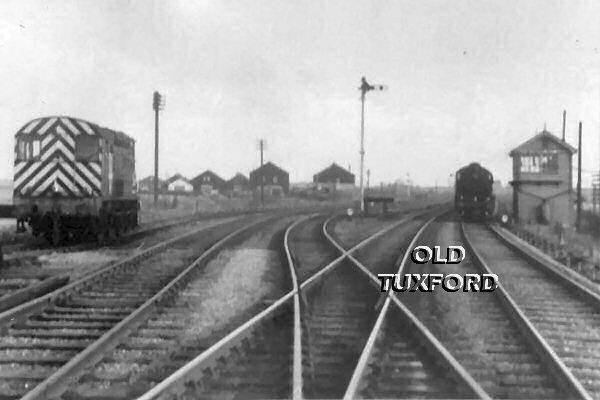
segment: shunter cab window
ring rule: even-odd
[[[99,152],[100,146],[98,138],[93,136],[87,135],[78,135],[75,140],[75,153],[77,161],[99,161]]]
[[[25,160],[23,161],[39,159],[40,154],[41,144],[40,140],[22,139],[17,140],[17,160]]]

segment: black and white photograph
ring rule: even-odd
[[[585,0],[0,0],[0,400],[515,399],[600,399],[600,1]]]

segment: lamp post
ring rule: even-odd
[[[364,146],[364,122],[365,100],[365,96],[368,91],[375,90],[383,90],[387,88],[383,85],[372,85],[367,82],[365,77],[361,77],[361,86],[358,88],[361,92],[361,133],[360,156],[360,205],[361,213],[364,212],[364,188],[363,184],[364,178],[364,153],[365,155]]]

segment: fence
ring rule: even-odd
[[[573,231],[565,231],[552,234],[539,227],[510,225],[508,229],[521,239],[536,247],[563,264],[595,282],[600,282],[600,241],[577,234]]]

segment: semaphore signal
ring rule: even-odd
[[[367,82],[365,77],[361,77],[361,86],[358,88],[361,92],[361,131],[360,160],[360,205],[361,213],[364,212],[364,187],[363,183],[364,177],[364,153],[365,155],[364,146],[364,122],[365,100],[365,96],[368,91],[379,90],[377,91],[387,90],[387,85],[372,85]]]

